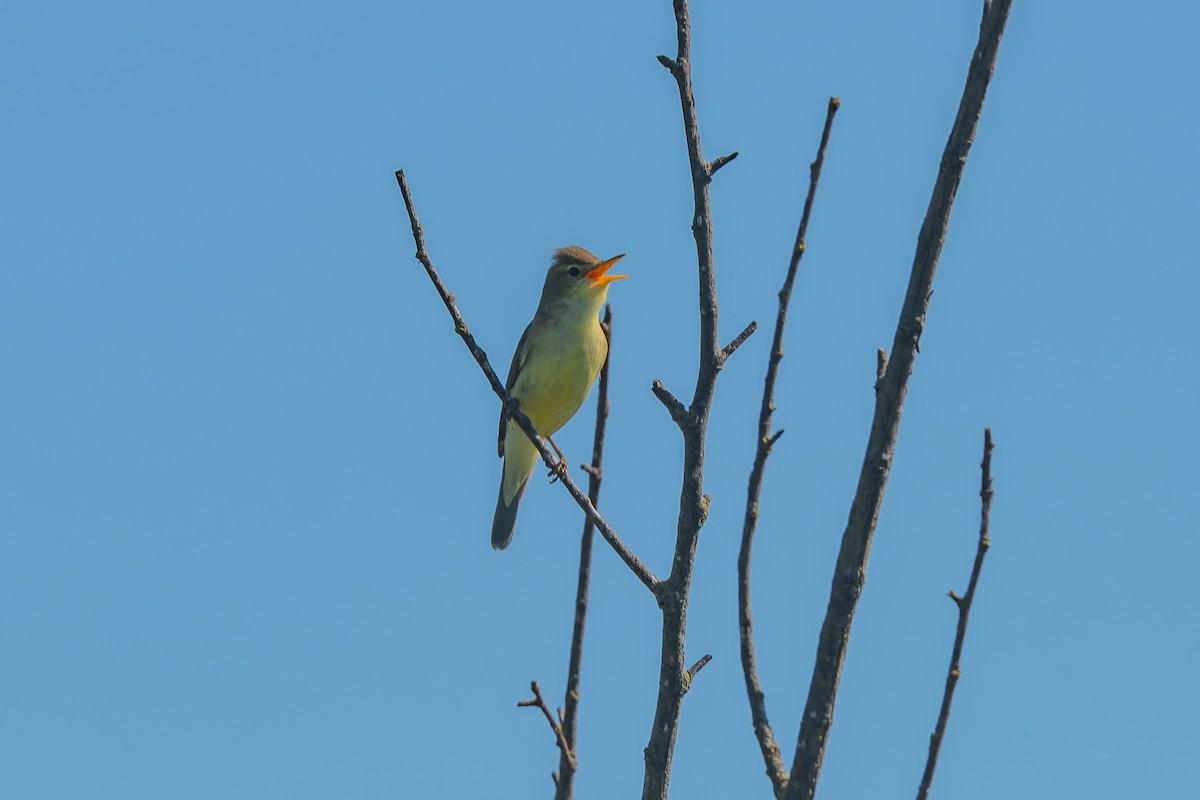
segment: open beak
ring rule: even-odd
[[[607,275],[605,274],[614,264],[625,256],[625,253],[601,262],[583,276],[597,286],[603,286],[614,281],[626,278],[626,275]]]

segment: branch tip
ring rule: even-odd
[[[750,336],[756,332],[758,326],[756,321],[751,321],[741,333],[725,347],[720,352],[720,362],[723,364]]]

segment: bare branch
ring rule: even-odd
[[[723,365],[726,360],[756,331],[758,326],[756,321],[752,321],[736,338],[720,351],[720,363]]]
[[[664,56],[659,59],[675,79],[679,95],[693,191],[692,229],[697,255],[700,324],[698,373],[693,396],[686,410],[686,425],[681,422],[679,402],[671,403],[665,390],[655,392],[679,425],[684,438],[684,465],[675,545],[671,573],[656,593],[663,617],[660,669],[655,715],[645,753],[643,800],[666,800],[671,766],[687,678],[684,656],[687,607],[699,533],[708,513],[708,500],[703,491],[704,442],[716,378],[721,366],[722,355],[718,343],[718,320],[712,240],[713,232],[709,195],[711,168],[702,155],[690,70],[690,20],[686,0],[672,0],[676,19],[677,53],[673,60]]]
[[[782,428],[772,435],[770,421],[775,407],[773,399],[779,364],[782,358],[782,342],[789,303],[800,260],[806,250],[805,238],[833,121],[840,104],[837,98],[831,98],[827,107],[827,113],[816,157],[810,168],[809,186],[783,286],[778,295],[779,303],[773,341],[764,383],[763,399],[761,403],[755,461],[750,474],[741,546],[738,559],[739,619],[741,657],[753,724],[769,777],[777,795],[787,786],[788,774],[766,713],[765,698],[756,671],[750,601],[750,568],[752,544],[759,513],[758,504],[767,457],[782,433]]]
[[[955,602],[958,613],[958,624],[942,702],[934,733],[930,736],[930,748],[924,772],[917,795],[917,800],[926,800],[928,795],[949,716],[954,690],[961,674],[960,660],[966,633],[969,614],[984,559],[990,545],[989,529],[990,509],[993,493],[990,467],[993,445],[990,428],[985,428],[981,473],[981,512],[980,529],[977,550],[966,593],[961,599],[952,591],[948,594]]]
[[[651,390],[664,406],[674,421],[683,428],[691,424],[687,408],[658,380],[653,380]]]
[[[543,699],[537,681],[532,681],[531,688],[535,698],[528,700],[519,701],[517,707],[533,707],[541,710],[551,728],[563,758],[574,768],[576,763],[562,728]],[[555,776],[555,784],[560,783],[559,777]]]
[[[1012,0],[986,0],[977,44],[973,54],[957,115],[944,151],[930,202],[918,239],[909,282],[885,373],[877,385],[875,410],[859,481],[836,563],[827,612],[821,629],[812,677],[786,794],[787,800],[810,800],[814,796],[833,714],[834,704],[856,605],[864,583],[867,558],[894,453],[902,406],[927,310],[931,286],[946,233],[953,202],[973,138]]]
[[[559,777],[556,781],[556,800],[571,800],[573,777],[577,768],[575,759],[577,709],[580,698],[579,690],[584,630],[588,605],[588,595],[594,524],[589,516],[585,521],[581,538],[579,571],[575,604],[575,614],[563,708],[560,714],[561,726],[569,750],[560,752]],[[589,501],[597,507],[601,480],[601,467],[607,417],[609,412],[608,391],[608,380],[612,351],[612,316],[611,305],[606,305],[603,326],[609,344],[608,355],[602,367],[599,378],[595,429],[593,443],[592,463],[586,466],[589,473]]]
[[[510,418],[518,424],[538,450],[547,466],[553,470],[557,469],[558,462],[514,399],[508,393],[489,363],[486,353],[478,346],[456,305],[454,298],[444,286],[426,251],[423,234],[403,171],[399,170],[395,173],[408,213],[417,250],[415,256],[425,269],[452,318],[455,328],[480,367],[492,388],[509,412]],[[592,520],[605,539],[641,582],[657,596],[656,588],[659,582],[652,572],[630,551],[570,477],[568,470],[561,469],[561,482],[587,516]]]

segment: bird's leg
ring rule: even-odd
[[[558,457],[558,461],[548,472],[548,476],[551,484],[555,483],[566,474],[568,468],[566,458],[558,447],[553,441],[551,437],[545,436],[545,440],[553,449]]]

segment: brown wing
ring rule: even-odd
[[[531,323],[524,331],[516,347],[505,384],[506,391],[511,391],[517,380],[526,355],[525,351]],[[498,439],[498,456],[502,458],[504,454],[504,443],[508,418],[506,409],[502,406],[499,422]]]

